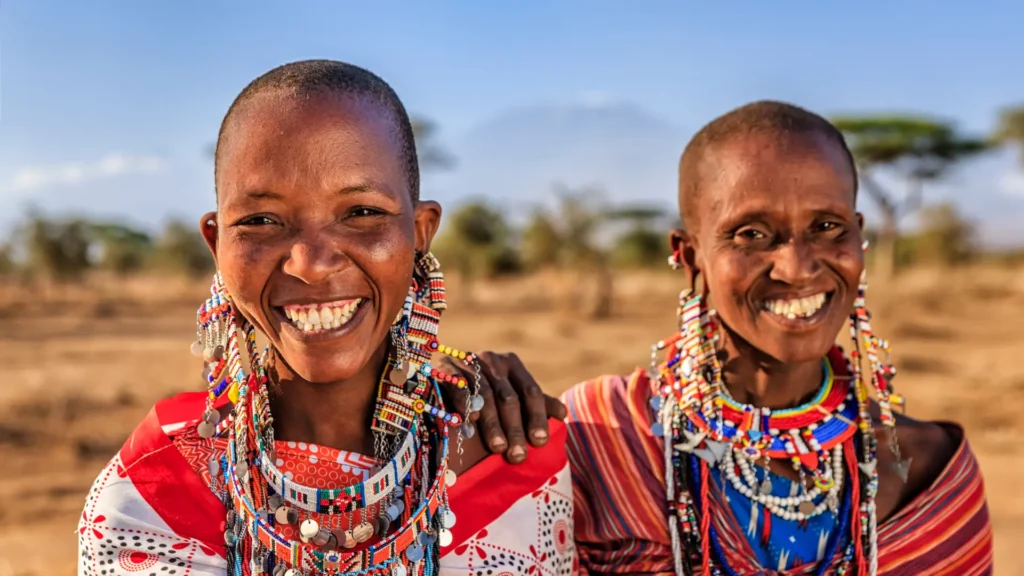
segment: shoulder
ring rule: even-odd
[[[915,465],[911,466],[907,486],[911,492],[917,493],[927,489],[936,481],[953,460],[961,446],[966,444],[964,433],[959,427],[918,420],[898,414],[896,418],[897,425],[896,432],[904,458],[911,458]],[[965,456],[974,459],[968,449]]]
[[[568,389],[560,398],[568,409],[568,420],[570,424],[581,422],[601,421],[607,419],[609,410],[616,405],[622,406],[640,404],[646,405],[650,397],[650,385],[645,373],[639,369],[627,375],[604,375],[581,382]]]

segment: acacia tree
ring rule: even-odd
[[[1008,108],[1000,112],[997,131],[995,135],[995,140],[1000,143],[1016,145],[1019,149],[1020,153],[1020,161],[1024,165],[1024,104]]]
[[[989,141],[959,134],[951,123],[922,117],[904,116],[861,116],[836,118],[832,121],[844,134],[857,165],[862,191],[872,198],[879,209],[881,218],[876,249],[877,272],[883,276],[891,276],[895,270],[895,244],[900,220],[920,207],[925,183],[942,178],[957,162],[986,150],[989,146]],[[900,198],[881,185],[876,178],[878,171],[883,169],[893,173],[908,184],[908,193]]]

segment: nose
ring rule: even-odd
[[[821,270],[821,266],[811,246],[806,242],[797,237],[778,247],[774,252],[774,260],[770,275],[771,279],[791,285],[799,285],[806,284],[813,280]]]
[[[314,231],[310,231],[297,238],[290,251],[283,265],[283,271],[309,285],[316,285],[352,264],[346,254],[327,238],[325,234],[318,234]]]

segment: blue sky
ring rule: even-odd
[[[967,131],[991,130],[999,107],[1023,100],[1024,4],[1000,0],[973,3],[906,0],[899,2],[700,2],[583,0],[499,2],[179,1],[104,0],[92,2],[5,0],[0,6],[0,227],[29,201],[51,210],[89,211],[152,226],[171,214],[192,218],[212,206],[212,165],[204,155],[231,100],[247,82],[272,67],[293,60],[322,57],[349,61],[369,68],[391,82],[411,111],[433,118],[441,127],[440,139],[457,153],[464,135],[508,108],[542,102],[627,102],[690,132],[728,108],[760,98],[786,99],[823,113],[915,110],[953,119]],[[1007,230],[1024,219],[1024,181],[1011,150],[971,164],[931,194],[933,198],[971,196],[964,209],[992,230]],[[427,179],[427,188],[447,202],[466,194],[450,177]]]

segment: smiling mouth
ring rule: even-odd
[[[311,334],[340,329],[346,325],[356,314],[362,303],[367,301],[363,298],[302,305],[289,305],[277,308],[284,316],[298,331]]]
[[[825,309],[832,296],[832,292],[822,292],[808,296],[794,299],[783,299],[765,300],[762,304],[762,309],[777,318],[792,321],[808,320],[814,318]]]

